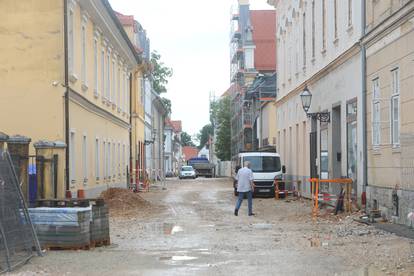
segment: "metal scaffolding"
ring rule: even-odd
[[[0,151],[0,273],[10,271],[18,266],[27,262],[36,252],[41,256],[41,248],[34,228],[31,222],[27,207],[20,187],[16,173],[13,167],[9,153]]]

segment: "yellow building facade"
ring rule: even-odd
[[[146,37],[146,32],[139,23],[135,20],[133,15],[124,15],[118,12],[117,15],[124,29],[135,48],[142,56],[142,62],[132,71],[132,77],[131,112],[131,141],[130,176],[130,182],[134,185],[143,181],[143,173],[145,170],[145,117],[144,102],[145,88],[144,79],[151,69],[149,55],[149,44]]]
[[[407,215],[414,210],[414,97],[413,89],[414,83],[414,1],[407,0],[399,1],[379,1],[367,0],[366,5],[366,27],[367,33],[363,40],[366,51],[366,60],[367,126],[366,130],[367,138],[368,171],[367,180],[367,204],[370,209],[380,210],[382,215],[397,223],[411,225]]]
[[[140,58],[107,0],[76,1],[72,0],[21,1],[5,0],[0,2],[0,30],[1,48],[0,59],[0,78],[3,89],[0,94],[0,125],[3,132],[28,136],[34,141],[42,140],[55,141],[63,141],[67,144],[65,176],[62,190],[85,190],[86,196],[96,196],[104,189],[110,186],[126,186],[130,157],[131,99],[136,91],[134,81]],[[64,196],[62,191],[57,197]]]

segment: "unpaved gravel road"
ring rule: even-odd
[[[247,201],[243,203],[238,218],[233,215],[235,198],[232,194],[232,185],[229,179],[200,179],[179,181],[174,179],[166,181],[167,190],[155,189],[141,195],[154,206],[153,212],[136,210],[135,217],[111,217],[111,237],[112,245],[87,251],[62,251],[48,252],[44,258],[33,258],[30,263],[13,274],[18,275],[226,275],[398,275],[414,275],[414,259],[410,241],[353,221],[353,217],[334,217],[326,216],[315,221],[310,216],[310,201],[292,201],[254,198],[255,217],[247,217]]]

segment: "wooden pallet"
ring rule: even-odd
[[[105,239],[103,240],[91,241],[91,248],[97,247],[108,246],[110,245],[110,239]]]

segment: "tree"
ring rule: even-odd
[[[172,109],[171,104],[171,100],[167,98],[163,97],[162,96],[161,100],[165,107],[166,107],[168,115],[169,114],[171,114]]]
[[[193,142],[191,137],[188,133],[183,131],[181,134],[181,145],[184,146],[190,146],[194,147],[195,146],[194,142]]]
[[[197,136],[199,143],[198,149],[202,149],[207,142],[208,142],[210,135],[213,135],[214,131],[213,126],[210,124],[206,124],[208,125],[203,126],[203,128],[202,128]]]
[[[153,68],[152,76],[153,80],[153,87],[154,91],[158,94],[161,94],[167,92],[166,86],[168,83],[168,79],[173,75],[173,71],[172,68],[166,66],[160,59],[161,59],[161,55],[156,51],[155,51],[151,53],[151,61]]]
[[[215,148],[217,156],[220,160],[231,160],[231,104],[230,97],[226,96],[218,101],[216,106],[217,106],[215,114],[216,118],[213,120],[217,122],[217,129]]]

